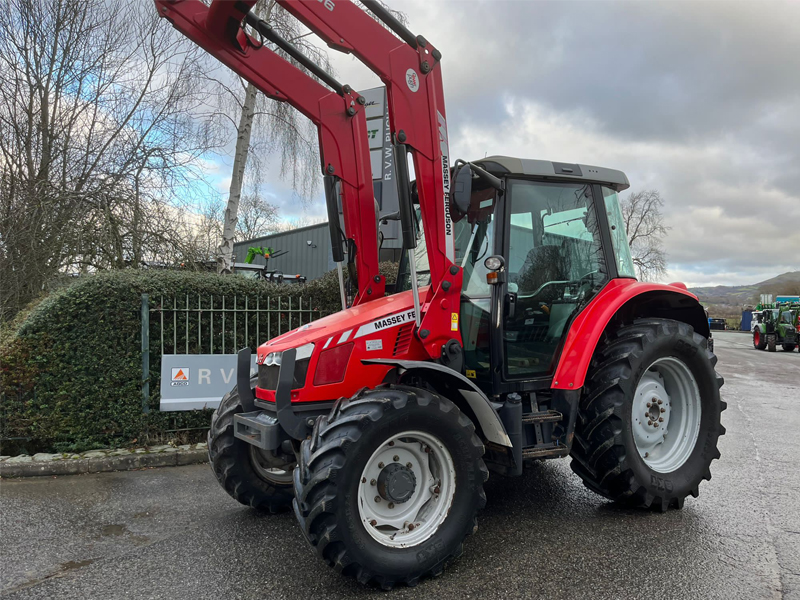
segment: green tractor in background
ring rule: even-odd
[[[761,350],[766,349],[771,352],[776,351],[777,345],[781,345],[784,351],[791,352],[800,344],[798,337],[798,330],[800,326],[800,305],[777,304],[759,304],[755,309],[762,311],[758,318],[758,322],[753,331],[753,344],[755,348]]]

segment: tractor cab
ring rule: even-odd
[[[454,229],[455,263],[463,269],[460,315],[466,375],[487,392],[507,383],[550,378],[557,364],[557,352],[571,321],[611,278],[636,278],[617,193],[630,187],[626,175],[620,171],[592,166],[494,156],[475,162],[473,166],[462,166],[461,178],[454,169],[456,188],[449,210]],[[422,226],[419,222],[418,246],[415,255],[418,286],[430,283]],[[488,172],[493,178],[482,178],[471,172],[474,167]],[[403,269],[399,279],[409,288],[409,269]]]

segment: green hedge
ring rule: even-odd
[[[141,388],[141,294],[150,294],[152,307],[161,298],[192,296],[248,298],[251,303],[279,297],[311,298],[315,309],[322,315],[337,311],[340,304],[336,272],[304,285],[274,285],[243,277],[179,271],[131,271],[105,272],[82,278],[72,285],[52,294],[33,308],[24,320],[15,324],[16,330],[2,335],[0,389],[2,396],[0,432],[3,453],[47,451],[80,451],[97,447],[124,446],[165,439],[172,430],[192,430],[205,427],[210,419],[210,411],[159,413],[159,346],[155,343],[157,319],[151,319],[150,413],[143,415]],[[387,263],[381,269],[390,281],[394,276],[394,265]],[[195,323],[191,323],[190,337],[196,335]]]

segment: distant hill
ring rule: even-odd
[[[800,289],[800,270],[781,274],[773,278],[754,284],[738,286],[720,286],[691,288],[688,290],[697,295],[701,302],[707,305],[712,316],[737,316],[741,314],[742,305],[755,304],[760,293],[785,294],[797,294]]]

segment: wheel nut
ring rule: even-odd
[[[660,410],[661,413],[665,413],[666,411],[666,409],[662,407]]]
[[[379,462],[378,467],[380,468],[384,468],[384,466],[385,466],[383,462]]]
[[[657,402],[658,405],[661,405],[662,404],[662,400],[660,398]]]
[[[408,526],[408,530],[412,532],[415,526],[413,523],[410,523]]]
[[[379,496],[375,496],[374,501],[377,503],[381,502],[381,497]]]
[[[394,454],[393,459],[394,462],[398,462],[399,460],[399,456]]]
[[[377,480],[373,479],[370,481],[370,485],[376,485],[376,481]]]
[[[644,457],[645,458],[649,457],[649,452],[645,452]]]
[[[652,406],[652,403],[648,402],[647,404],[646,402],[646,405],[648,408]]]
[[[405,464],[408,469],[412,469],[413,467],[412,463],[411,462],[409,462]]]
[[[365,483],[366,482],[366,478],[364,477],[362,477],[362,483]]]
[[[370,525],[374,527],[375,526],[377,525],[377,521],[374,519],[370,521]]]
[[[653,424],[652,420],[648,420],[648,426],[652,425]]]
[[[433,493],[435,494],[439,494],[440,493],[440,489],[439,486],[437,486],[433,489]]]
[[[391,441],[387,444],[390,446],[394,446],[395,442],[393,441]]]
[[[389,502],[388,507],[389,509],[393,509],[394,507],[394,503]]]
[[[658,421],[661,422],[663,422],[664,418],[663,420],[663,417],[659,417]]]

